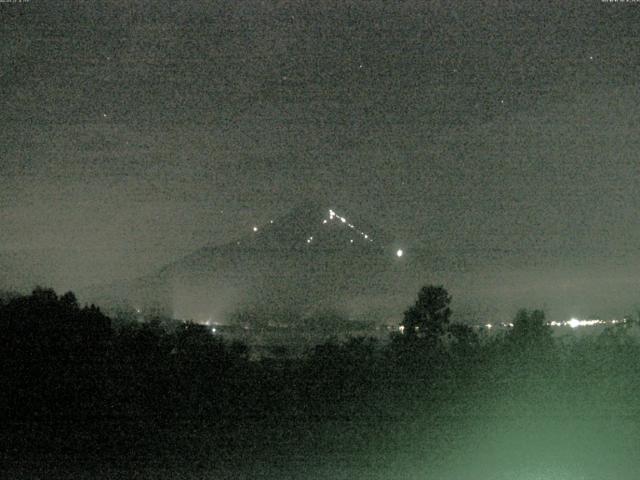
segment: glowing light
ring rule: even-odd
[[[211,328],[212,333],[216,333],[217,329],[214,327]]]
[[[342,223],[346,223],[346,219],[344,217],[340,217]]]
[[[366,234],[364,234],[364,238],[367,239],[368,239],[368,235]]]
[[[325,224],[327,224],[327,220],[325,218],[322,223]]]
[[[488,329],[491,329],[492,328],[492,324],[490,323],[489,323],[484,326]]]
[[[400,333],[404,333],[405,329],[405,326],[404,325],[400,325],[399,328]]]
[[[582,320],[574,318],[569,319],[571,320],[560,323],[556,322],[551,322],[551,326],[568,326],[575,329],[575,328],[587,326],[592,326],[596,325],[609,323],[613,324],[617,323],[617,320],[612,320],[609,322],[597,319],[589,320]]]
[[[402,249],[398,249],[396,253],[397,258],[398,257],[402,257],[404,253]]]
[[[258,227],[257,226],[253,226],[253,231],[256,232],[258,231]]]

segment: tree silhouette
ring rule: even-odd
[[[448,325],[451,313],[449,306],[451,301],[451,297],[443,286],[434,286],[431,285],[422,287],[418,294],[418,298],[415,304],[405,311],[402,325],[404,333],[408,338],[422,338],[434,340],[444,333]]]
[[[451,344],[450,348],[455,356],[463,361],[470,361],[478,351],[480,346],[480,340],[478,335],[471,326],[459,323],[452,323],[447,329]]]
[[[540,310],[534,310],[530,311],[522,309],[517,312],[513,322],[513,327],[508,336],[521,346],[537,346],[546,343],[551,339],[552,334],[551,327],[545,321],[545,313]]]

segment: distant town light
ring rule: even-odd
[[[257,226],[253,226],[253,231],[256,232],[258,231],[258,227]]]
[[[402,257],[404,253],[402,249],[398,249],[396,253],[397,257]]]
[[[572,318],[570,320],[563,323],[563,325],[566,325],[574,329],[579,327],[588,326],[593,326],[601,324],[611,323],[612,324],[616,324],[618,320],[611,320],[608,322],[597,319],[587,320],[583,320]]]

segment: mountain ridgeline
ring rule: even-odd
[[[87,295],[88,299],[104,306],[127,305],[140,310],[153,310],[179,318],[203,322],[226,323],[231,316],[240,311],[259,311],[277,315],[294,312],[304,315],[330,310],[350,314],[356,308],[358,314],[366,313],[367,298],[384,297],[397,282],[404,261],[396,256],[383,232],[351,218],[341,211],[312,204],[305,204],[282,216],[253,227],[246,235],[226,244],[205,246],[147,276],[114,286],[96,288]]]

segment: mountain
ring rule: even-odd
[[[308,314],[320,310],[345,311],[356,299],[360,310],[368,304],[364,299],[384,296],[394,284],[404,259],[398,258],[382,232],[340,210],[311,203],[306,203],[275,219],[254,227],[243,237],[223,245],[208,245],[146,276],[126,283],[93,289],[82,296],[101,305],[128,304],[139,310],[158,310],[178,318],[224,323],[234,314],[244,311],[259,311],[282,315],[286,313]]]

